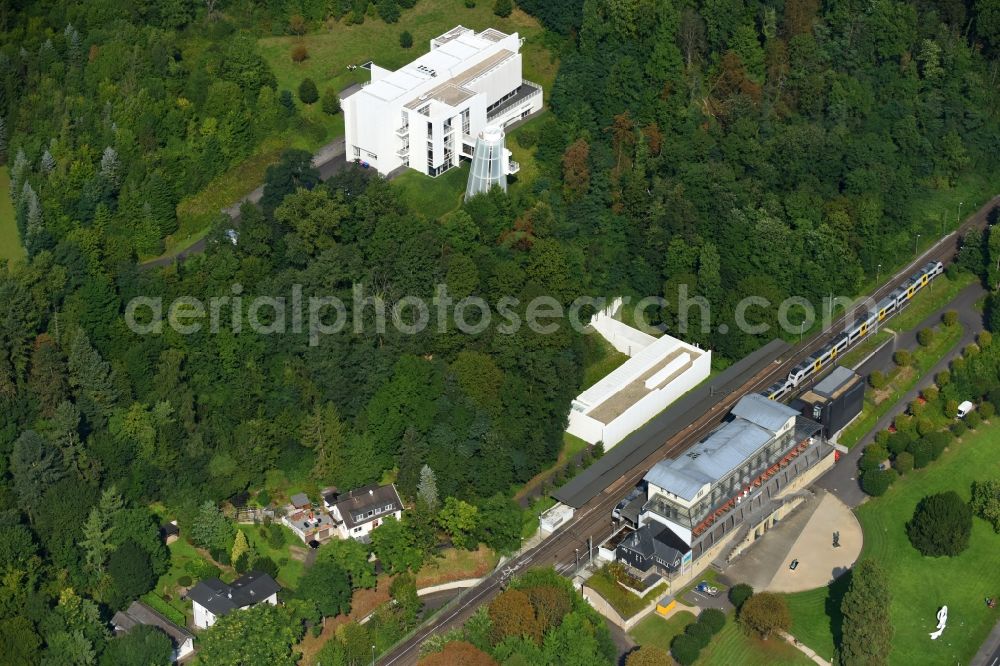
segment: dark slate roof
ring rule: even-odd
[[[155,626],[167,634],[174,644],[174,648],[178,648],[187,640],[194,636],[186,629],[172,622],[149,606],[139,601],[134,601],[126,610],[115,613],[112,619],[112,623],[116,629],[126,633],[136,626],[141,625]]]
[[[298,493],[291,496],[290,500],[293,506],[300,508],[309,505],[311,503],[308,497],[305,493]]]
[[[179,535],[179,528],[177,524],[173,522],[167,522],[160,526],[160,533],[161,537],[165,537],[175,535]]]
[[[784,358],[792,347],[788,343],[776,339],[742,359],[681,397],[665,410],[620,442],[589,467],[553,493],[556,499],[575,508],[579,509],[626,473],[636,468],[668,440],[680,432],[696,418],[718,402],[720,396],[738,388],[777,358]]]
[[[348,529],[378,519],[396,511],[402,511],[403,505],[393,484],[379,486],[374,484],[353,490],[338,499],[336,506],[345,524]],[[367,515],[369,511],[373,512],[372,516]],[[387,506],[391,507],[387,510],[382,509]]]
[[[225,615],[233,610],[253,605],[271,596],[282,589],[269,574],[254,570],[246,573],[229,585],[216,578],[200,581],[188,591],[187,596],[217,616]]]
[[[640,528],[630,535],[619,544],[618,548],[632,551],[651,564],[654,560],[667,567],[673,568],[678,565],[681,557],[690,550],[689,546],[668,527],[655,522],[651,522]]]

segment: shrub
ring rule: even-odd
[[[318,90],[314,81],[310,78],[305,78],[300,84],[298,90],[299,99],[305,104],[310,105],[316,102],[319,98]]]
[[[982,417],[978,411],[973,411],[965,416],[964,420],[967,427],[971,430],[975,430],[980,425],[982,421]]]
[[[921,439],[911,443],[907,450],[914,456],[914,469],[921,469],[929,464],[932,459],[932,453],[930,445],[926,440]]]
[[[942,389],[950,383],[951,376],[949,371],[945,370],[940,372],[935,375],[935,383],[938,388]]]
[[[922,397],[929,403],[935,403],[939,396],[939,392],[937,388],[933,386],[931,386],[922,390],[921,393]]]
[[[886,470],[872,469],[863,473],[861,480],[861,485],[864,492],[870,496],[877,497],[885,494],[895,479],[896,474],[894,470]]]
[[[217,562],[223,565],[228,565],[231,563],[230,559],[230,555],[227,550],[218,548],[214,548],[209,551],[212,558]]]
[[[399,20],[401,13],[400,7],[395,0],[379,0],[377,7],[377,12],[384,22],[390,24],[395,23]]]
[[[691,635],[684,633],[675,637],[671,644],[671,654],[680,666],[689,666],[696,661],[700,653],[700,647],[696,639]],[[471,0],[466,0],[467,4]]]
[[[295,107],[294,99],[290,90],[282,90],[279,94],[279,104],[285,109],[286,115],[290,115],[294,113]]]
[[[415,6],[417,0],[397,0],[397,1],[401,8],[411,8]]]
[[[713,633],[707,625],[696,621],[696,622],[689,624],[685,630],[685,633],[694,638],[697,642],[700,651],[710,643]]]
[[[464,0],[464,6],[469,9],[475,8],[476,4],[475,0]]]
[[[243,574],[250,569],[251,559],[251,551],[244,551],[238,555],[233,565],[237,573]]]
[[[724,612],[718,609],[710,608],[702,611],[698,617],[698,622],[707,626],[713,635],[719,632],[724,627],[726,620],[726,616]]]
[[[873,444],[865,448],[858,464],[859,468],[863,471],[877,469],[880,465],[888,456],[887,450],[877,445]]]
[[[980,404],[978,408],[979,416],[984,420],[988,420],[992,418],[995,413],[995,405],[991,402],[985,401]]]
[[[875,370],[869,376],[869,383],[873,389],[879,390],[885,387],[887,382],[886,374],[881,371]]]
[[[965,423],[961,421],[957,421],[950,426],[950,431],[955,438],[961,438],[966,432],[968,428]]]
[[[916,422],[916,427],[917,433],[921,436],[925,436],[934,432],[935,431],[935,427],[932,421],[928,418],[919,418]]]
[[[972,509],[953,490],[925,497],[919,502],[910,521],[906,525],[907,534],[912,545],[925,556],[956,556],[968,548],[972,527]]]
[[[520,130],[516,136],[516,140],[519,146],[523,148],[528,149],[536,145],[538,138],[537,133],[533,130],[525,128]]]
[[[286,538],[284,530],[277,524],[273,524],[268,528],[267,541],[268,545],[273,549],[277,550],[282,548],[286,543]]]
[[[990,523],[996,532],[1000,532],[1000,480],[993,479],[984,481],[974,481],[971,485],[971,508],[976,515]]]
[[[977,337],[977,342],[981,349],[984,349],[990,346],[992,342],[992,334],[988,331],[982,331]]]
[[[512,0],[496,0],[493,7],[493,11],[496,16],[506,18],[513,12],[513,4]]]
[[[251,568],[268,574],[273,578],[277,578],[279,570],[278,565],[270,558],[263,556],[258,556],[253,560]]]
[[[914,459],[911,453],[904,451],[896,456],[893,465],[897,472],[902,475],[912,471],[914,464]]]
[[[791,616],[784,598],[776,594],[765,592],[754,595],[744,603],[739,612],[738,619],[746,632],[764,639],[781,630],[787,631],[791,623]]]
[[[307,31],[306,19],[300,14],[297,13],[290,16],[288,26],[290,34],[301,35]]]
[[[293,62],[298,63],[304,62],[309,57],[308,50],[305,45],[299,44],[293,47],[291,51],[291,58]]]
[[[256,497],[256,501],[260,506],[265,508],[269,506],[271,501],[270,495],[266,489],[259,491]],[[270,523],[270,516],[264,515],[264,524],[266,525]]]
[[[913,439],[906,433],[898,432],[890,434],[887,445],[888,450],[894,455],[897,455],[902,452],[906,451]]]
[[[893,355],[893,359],[896,365],[901,367],[905,367],[910,365],[912,361],[912,354],[907,350],[898,350]]]
[[[925,328],[917,332],[917,340],[920,345],[924,347],[929,347],[933,343],[935,336],[935,331],[931,328]]]
[[[192,585],[193,581],[191,576],[185,575],[181,575],[177,580],[177,584],[182,587],[188,587]]]
[[[912,438],[914,436],[916,428],[916,422],[914,418],[905,414],[901,414],[894,418],[893,423],[897,430],[908,435]]]
[[[956,418],[958,410],[958,403],[955,399],[951,399],[946,401],[944,408],[944,414],[947,418],[952,419]]]
[[[413,37],[409,31],[403,31],[399,37],[399,43],[402,48],[407,49],[411,48],[413,44]]]
[[[748,584],[744,583],[740,583],[730,588],[728,595],[729,600],[738,611],[748,598],[749,599],[754,593],[754,589]]]
[[[963,348],[962,355],[967,359],[973,358],[979,354],[980,350],[978,346],[974,343],[970,343]]]
[[[949,444],[950,438],[942,432],[931,432],[924,438],[930,447],[932,460],[937,460],[943,453]]]
[[[324,92],[321,102],[321,107],[324,113],[328,115],[335,115],[341,111],[340,99],[338,94],[334,88],[327,88]]]
[[[959,316],[957,311],[953,310],[948,310],[942,314],[942,323],[946,326],[954,326],[958,321]]]
[[[874,436],[874,443],[887,449],[889,449],[890,433],[886,430],[881,430],[876,432]]]
[[[926,409],[926,404],[925,404],[918,400],[912,400],[908,405],[907,409],[908,413],[916,417],[922,416]]]

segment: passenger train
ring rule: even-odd
[[[830,342],[791,370],[786,378],[777,382],[764,391],[764,395],[773,400],[778,400],[812,376],[820,372],[828,363],[832,363],[837,356],[877,329],[881,322],[891,316],[932,280],[944,271],[944,265],[940,261],[928,263],[882,300],[865,316],[859,318]]]

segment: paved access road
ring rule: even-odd
[[[344,138],[340,138],[328,144],[319,150],[313,157],[313,166],[319,170],[321,179],[325,180],[346,167],[345,146]],[[150,260],[139,265],[142,270],[165,266],[181,261],[190,256],[204,252],[207,240],[203,237],[177,254]],[[232,218],[232,223],[234,227],[238,226],[240,221],[239,209],[244,202],[258,203],[263,195],[263,184],[232,205],[221,210]]]

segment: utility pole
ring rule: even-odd
[[[579,548],[575,548],[575,570],[579,570]]]
[[[878,285],[880,273],[881,266],[880,262],[877,266],[876,279],[876,286]]]
[[[376,661],[376,647],[374,644],[371,646],[372,652],[372,666],[375,666]]]
[[[914,252],[916,256],[918,249],[918,245],[919,239],[921,236],[921,234],[917,234],[915,240],[915,248]]]
[[[964,203],[965,202],[960,201],[958,205],[958,219],[959,225],[961,222],[961,208]]]
[[[589,564],[591,567],[593,564],[593,557],[592,540],[592,536],[588,536],[588,541]]]

